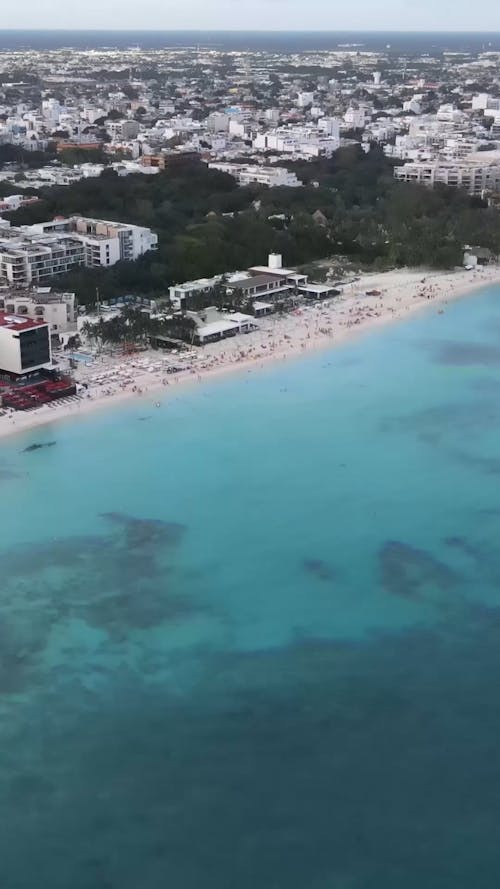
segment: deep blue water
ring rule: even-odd
[[[313,50],[332,50],[343,44],[356,44],[364,49],[373,51],[390,49],[393,53],[411,53],[452,51],[467,52],[478,52],[484,50],[500,50],[500,32],[438,32],[288,31],[210,31],[184,30],[170,31],[152,30],[148,31],[92,30],[0,30],[0,50],[25,49],[56,49],[70,47],[81,49],[112,48],[124,49],[135,46],[145,49],[159,49],[167,47],[209,47],[228,51],[235,50],[245,50],[279,52],[305,52]]]
[[[5,440],[0,448],[0,824],[0,885],[8,889],[398,889],[491,889],[499,884],[500,864],[500,289],[493,289],[369,336],[338,350],[172,393],[157,410],[149,399]],[[56,445],[27,453],[26,446],[54,441]]]

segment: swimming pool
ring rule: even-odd
[[[90,363],[94,361],[94,356],[90,354],[86,353],[78,352],[73,352],[75,353],[70,353],[69,358],[74,361],[86,363]]]

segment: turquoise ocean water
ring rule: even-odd
[[[176,392],[158,408],[148,399],[6,440],[0,445],[0,884],[3,889],[460,889],[493,889],[500,880],[500,291],[490,290],[361,339],[339,349]],[[26,452],[30,444],[54,442],[54,446]]]

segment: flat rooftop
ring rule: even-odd
[[[23,317],[16,315],[3,312],[0,312],[0,327],[15,331],[24,331],[44,326],[48,326],[46,322]]]
[[[250,268],[248,272],[266,275],[274,277],[291,277],[295,275],[301,278],[306,277],[306,276],[298,274],[296,269],[274,268],[267,266],[256,266]]]
[[[278,275],[274,274],[257,274],[244,277],[238,279],[234,279],[230,282],[231,286],[234,286],[243,290],[247,290],[256,287],[264,286],[276,282],[277,277],[281,277],[281,274]]]

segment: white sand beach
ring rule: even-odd
[[[285,316],[271,315],[258,320],[259,329],[251,334],[234,337],[176,354],[151,350],[126,357],[101,355],[90,364],[81,364],[75,372],[75,380],[88,386],[81,395],[26,412],[6,410],[0,418],[0,438],[112,405],[123,400],[138,399],[151,396],[156,404],[186,383],[198,383],[210,377],[236,370],[254,371],[271,361],[283,360],[321,348],[331,348],[381,325],[405,319],[424,308],[433,309],[445,318],[447,302],[468,295],[487,284],[500,283],[500,266],[490,266],[472,271],[439,272],[407,269],[363,275],[352,284],[346,285],[342,294],[325,302],[308,304]],[[367,291],[379,291],[380,295],[367,296]],[[183,369],[172,374],[173,366]]]

